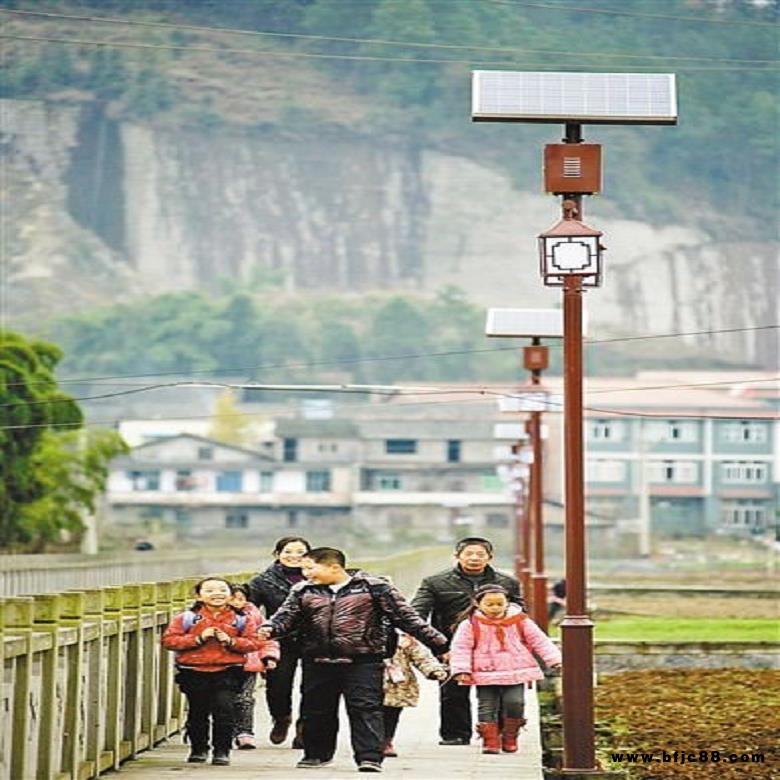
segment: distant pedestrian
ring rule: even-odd
[[[458,541],[455,548],[455,567],[451,568],[423,579],[412,601],[412,606],[425,619],[430,619],[433,626],[451,639],[454,630],[453,625],[461,612],[469,607],[472,595],[481,585],[498,584],[505,588],[512,602],[522,605],[519,582],[515,578],[497,571],[490,565],[493,555],[493,544],[483,537],[467,537]],[[472,733],[472,719],[469,687],[459,686],[453,679],[440,688],[440,745],[469,745]]]
[[[282,604],[293,586],[305,579],[301,570],[301,559],[312,547],[306,539],[296,536],[285,536],[276,541],[272,553],[275,560],[263,571],[255,576],[248,584],[250,602],[264,610],[266,618],[270,618]],[[286,740],[292,722],[293,688],[295,675],[300,659],[300,644],[296,635],[292,634],[280,639],[281,655],[278,665],[266,674],[266,700],[272,723],[269,738],[272,744],[280,744]],[[300,732],[300,724],[296,724],[295,737],[292,748],[303,748]]]
[[[384,757],[397,757],[393,742],[403,708],[416,706],[419,700],[419,687],[414,669],[418,669],[427,678],[444,682],[448,677],[448,670],[445,664],[434,657],[430,650],[408,634],[397,631],[397,646],[391,658],[385,659],[384,682],[384,702],[383,711],[385,731],[385,740],[383,751]]]
[[[212,765],[228,765],[235,724],[234,700],[244,680],[243,668],[247,654],[256,651],[264,652],[269,643],[257,634],[258,624],[255,618],[241,614],[228,604],[231,594],[230,583],[221,577],[206,577],[194,587],[196,600],[191,608],[175,615],[165,630],[161,640],[164,648],[175,652],[176,680],[188,701],[186,732],[191,748],[187,762],[204,764],[208,758],[210,737],[213,750]]]
[[[360,571],[351,573],[346,570],[344,553],[334,548],[321,547],[310,550],[303,558],[301,567],[308,582],[296,584],[282,606],[259,630],[264,637],[283,637],[291,632],[299,632],[303,662],[303,695],[301,709],[303,728],[304,756],[298,764],[298,768],[316,768],[330,764],[336,748],[339,700],[343,695],[349,717],[353,755],[360,772],[380,772],[382,768],[384,735],[383,712],[383,676],[389,626],[401,628],[438,652],[444,651],[447,641],[444,636],[421,619],[396,588],[381,579]]]
[[[563,616],[566,605],[566,583],[565,579],[560,579],[553,584],[550,590],[550,594],[548,600],[548,621],[558,623]]]
[[[280,651],[279,644],[272,640],[265,643],[263,650],[247,654],[243,669],[244,673],[243,681],[235,700],[235,722],[234,733],[235,745],[239,750],[256,749],[256,744],[254,728],[255,692],[258,672],[263,674],[273,670],[279,661]],[[248,586],[233,583],[231,587],[231,598],[229,602],[232,607],[246,616],[251,616],[258,626],[263,622],[263,616],[259,609],[248,600]]]
[[[463,614],[451,643],[450,666],[451,672],[458,685],[477,687],[478,709],[478,731],[483,741],[482,753],[516,752],[519,729],[524,725],[524,686],[530,681],[542,679],[544,675],[533,655],[539,656],[548,667],[555,669],[561,665],[561,653],[543,631],[518,606],[511,603],[507,590],[497,585],[484,585],[475,592],[471,605]]]

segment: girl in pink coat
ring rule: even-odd
[[[489,584],[478,588],[474,594],[471,606],[461,615],[451,643],[450,664],[451,674],[461,685],[477,685],[478,709],[478,721],[477,730],[483,741],[483,753],[516,752],[518,732],[524,724],[524,686],[530,681],[542,679],[544,676],[532,653],[536,653],[549,668],[558,668],[561,663],[560,651],[545,634],[517,605],[510,603],[507,591],[499,585]]]

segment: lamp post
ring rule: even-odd
[[[521,388],[517,396],[500,401],[498,407],[510,412],[530,411],[530,416],[525,425],[525,432],[530,446],[525,448],[518,444],[515,449],[519,458],[525,453],[530,470],[524,504],[523,518],[519,516],[516,537],[516,574],[523,586],[524,597],[534,619],[543,629],[547,630],[547,580],[544,571],[543,478],[543,454],[541,414],[546,405],[547,395],[541,384],[541,372],[549,366],[549,349],[541,344],[542,337],[560,339],[563,335],[563,323],[560,309],[505,309],[491,308],[488,312],[485,330],[486,336],[505,338],[531,338],[533,344],[523,348],[523,367],[531,373],[531,384]]]
[[[529,495],[529,504],[531,512],[532,544],[533,549],[532,600],[532,618],[546,632],[548,628],[547,593],[547,580],[544,568],[544,538],[543,505],[544,480],[543,473],[543,443],[542,439],[541,410],[532,410],[527,425],[529,436],[533,449]],[[541,344],[540,337],[534,337],[532,347],[524,347],[524,367],[531,372],[531,384],[538,388],[541,384],[541,372],[549,366],[549,349]]]
[[[601,280],[601,233],[582,223],[582,195],[601,191],[601,150],[598,145],[582,144],[581,124],[649,124],[674,125],[677,121],[676,82],[673,74],[567,73],[546,72],[474,71],[472,75],[472,121],[527,122],[565,124],[564,144],[548,145],[545,151],[545,188],[548,193],[563,196],[563,218],[539,237],[540,265],[545,285],[563,287],[564,349],[565,506],[566,614],[561,624],[563,652],[563,690],[564,774],[582,775],[597,774],[593,717],[593,625],[585,609],[586,570],[582,414],[582,295],[584,287],[598,287]]]
[[[593,625],[586,608],[586,557],[585,550],[582,379],[582,285],[599,286],[601,271],[601,232],[588,227],[578,219],[577,201],[568,197],[562,202],[563,218],[550,229],[539,236],[540,262],[545,285],[563,287],[564,355],[565,560],[566,613],[560,625],[563,655],[563,710],[565,766],[594,771],[596,765],[593,723]]]

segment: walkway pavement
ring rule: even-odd
[[[395,743],[400,757],[385,760],[382,776],[389,778],[415,778],[429,780],[542,780],[537,698],[535,690],[526,690],[526,716],[530,724],[521,734],[519,752],[515,754],[482,755],[476,740],[468,747],[442,747],[437,745],[438,711],[437,685],[423,681],[420,705],[415,708],[406,708],[401,717]],[[273,746],[268,743],[267,736],[270,727],[262,690],[258,690],[258,714],[256,730],[261,736],[259,749],[252,751],[232,751],[230,767],[217,767],[184,763],[189,749],[176,738],[125,763],[121,770],[122,780],[139,780],[143,778],[217,780],[301,780],[315,777],[319,780],[343,780],[371,775],[356,772],[349,745],[347,720],[342,711],[339,745],[333,765],[315,770],[297,770],[293,767],[302,754],[288,746]]]

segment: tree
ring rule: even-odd
[[[244,446],[250,443],[251,435],[248,424],[249,419],[240,412],[236,402],[235,396],[232,390],[227,390],[218,396],[215,405],[214,415],[209,430],[209,437],[222,442],[239,446]]]
[[[104,485],[105,465],[113,452],[121,450],[118,438],[111,444],[108,436],[99,437],[74,454],[72,442],[73,431],[83,426],[82,412],[73,398],[59,390],[53,371],[62,358],[62,352],[55,344],[25,338],[19,334],[0,330],[0,494],[0,547],[22,544],[40,548],[46,542],[56,538],[61,528],[75,527],[75,518],[71,509],[78,506],[88,506]],[[49,512],[44,522],[44,511]]]
[[[97,497],[104,492],[108,474],[108,463],[114,457],[128,451],[128,447],[117,432],[106,429],[83,430],[60,433],[46,430],[30,460],[30,465],[35,478],[43,487],[42,496],[36,500],[20,507],[18,526],[23,538],[29,542],[34,552],[42,552],[47,542],[58,539],[64,532],[77,535],[83,530],[83,518],[86,513],[95,513]]]

